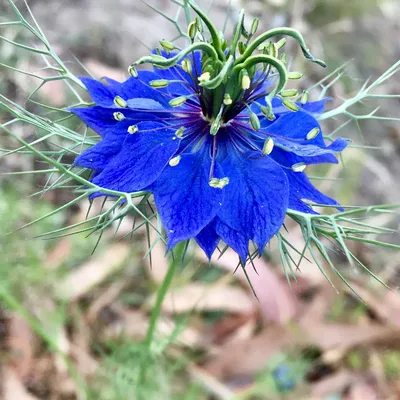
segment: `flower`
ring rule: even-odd
[[[211,44],[202,40],[196,42],[192,36],[192,45],[180,52],[160,51],[139,60],[137,64],[149,62],[154,66],[153,71],[131,69],[133,76],[121,83],[105,78],[106,83],[85,77],[81,78],[95,105],[84,108],[69,109],[102,137],[100,141],[77,157],[74,165],[94,170],[92,182],[102,188],[123,192],[147,191],[154,194],[155,203],[168,237],[168,249],[173,248],[178,242],[194,238],[210,259],[221,240],[234,249],[244,263],[248,255],[249,242],[253,241],[261,255],[266,245],[281,227],[288,209],[306,213],[316,212],[302,200],[333,206],[339,206],[337,202],[316,189],[303,171],[308,164],[337,163],[335,155],[347,146],[348,141],[340,138],[326,146],[316,116],[322,112],[326,100],[302,103],[289,100],[285,94],[294,95],[284,88],[287,78],[286,66],[278,58],[277,51],[263,50],[261,55],[239,54],[234,44],[230,48],[213,35],[213,28],[206,19],[212,38]],[[280,75],[270,74],[273,67]],[[105,195],[100,192],[93,196]]]

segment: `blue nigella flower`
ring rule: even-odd
[[[292,94],[284,86],[290,74],[278,56],[277,46],[264,48],[260,54],[254,55],[261,41],[257,39],[244,51],[234,38],[230,46],[213,32],[213,25],[199,10],[195,10],[210,30],[211,43],[199,36],[199,20],[188,28],[192,43],[188,48],[176,53],[168,42],[162,43],[164,50],[142,59],[137,63],[150,62],[154,67],[153,71],[138,71],[131,66],[132,77],[122,83],[106,78],[104,83],[91,78],[81,78],[95,105],[85,108],[74,108],[70,110],[101,136],[100,142],[83,152],[75,161],[75,165],[93,170],[92,182],[102,188],[124,192],[148,191],[154,194],[155,203],[168,237],[168,249],[174,247],[178,242],[194,238],[210,258],[221,239],[238,253],[242,261],[246,260],[250,241],[254,242],[260,253],[281,227],[288,209],[309,213],[315,212],[302,200],[309,200],[314,203],[337,206],[337,202],[318,191],[311,183],[303,171],[307,164],[338,163],[335,154],[347,146],[348,140],[338,139],[328,146],[324,142],[320,126],[315,117],[323,111],[325,100],[304,104],[289,100],[286,96]],[[285,28],[285,33],[298,40],[308,58],[312,58],[304,47],[302,39],[297,32]],[[233,33],[244,33],[242,25]]]

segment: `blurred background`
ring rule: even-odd
[[[255,261],[256,273],[251,267],[247,269],[258,299],[254,296],[242,272],[233,273],[237,265],[236,256],[229,251],[209,264],[195,246],[189,247],[189,255],[177,274],[164,304],[155,342],[155,358],[149,361],[151,372],[147,381],[147,399],[205,400],[312,399],[349,400],[400,399],[400,261],[399,252],[354,244],[350,248],[367,266],[394,290],[389,290],[368,275],[349,266],[344,255],[337,253],[335,263],[363,300],[358,298],[331,273],[338,292],[333,289],[313,263],[304,260],[290,289],[281,265],[274,240],[266,256]],[[44,169],[44,164],[22,154],[13,154],[0,159],[0,246],[0,398],[8,400],[136,399],[133,388],[140,360],[140,343],[146,332],[155,295],[169,265],[162,244],[153,246],[151,256],[144,257],[153,238],[145,228],[130,236],[133,218],[127,217],[117,233],[106,231],[94,253],[98,237],[82,233],[50,240],[35,237],[85,219],[89,208],[86,201],[22,230],[18,228],[51,212],[75,197],[68,188],[38,195],[46,181],[40,174],[9,175],[18,172]],[[229,25],[234,24],[238,8],[246,8],[249,24],[254,15],[260,18],[260,29],[288,25],[301,31],[314,55],[329,63],[326,71],[297,57],[289,61],[306,75],[299,83],[299,89],[308,88],[347,62],[337,81],[327,92],[335,98],[328,106],[333,109],[344,98],[353,96],[368,78],[377,78],[400,58],[400,3],[395,0],[216,0],[197,0],[221,28],[230,9]],[[171,39],[177,34],[174,25],[139,0],[80,0],[62,1],[28,0],[32,12],[59,55],[74,72],[86,74],[77,60],[95,76],[124,80],[128,66],[161,39]],[[346,125],[339,135],[353,138],[354,146],[345,151],[340,166],[325,166],[311,171],[319,188],[347,205],[367,205],[400,202],[400,124],[390,119],[386,121],[363,120]],[[37,108],[26,99],[38,83],[33,78],[0,66],[0,93],[33,111]],[[0,39],[0,62],[29,71],[38,71],[42,66],[41,58],[20,50]],[[63,82],[49,82],[40,89],[39,99],[59,107],[69,105],[69,95]],[[399,118],[400,100],[379,100],[381,116]],[[0,26],[2,36],[32,45],[36,42],[24,31]],[[400,94],[399,73],[378,89],[378,94]],[[173,17],[177,9],[172,0],[154,0],[149,3]],[[15,15],[6,0],[0,0],[0,22],[15,20]],[[301,248],[303,235],[289,220],[290,243]],[[397,216],[383,214],[375,223],[397,229],[399,222]],[[10,138],[2,134],[0,140],[1,150],[17,147]],[[19,135],[30,139],[37,133],[32,127],[20,127]],[[323,125],[326,133],[334,131],[343,121],[329,121]],[[372,102],[354,110],[357,115],[372,110],[377,104]],[[385,240],[399,244],[399,235],[390,234]],[[0,124],[11,117],[0,108]],[[297,54],[295,43],[288,43],[290,54]],[[94,214],[101,208],[97,202],[89,213]],[[22,1],[16,1],[17,6],[26,11]]]

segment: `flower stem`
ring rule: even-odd
[[[165,277],[158,291],[157,295],[156,302],[152,311],[149,325],[144,342],[145,345],[149,350],[152,343],[156,329],[157,323],[160,316],[163,302],[170,286],[177,267],[181,263],[182,257],[185,247],[185,242],[181,242],[175,247],[174,258],[172,259]]]

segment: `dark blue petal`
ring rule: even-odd
[[[138,78],[131,77],[124,82],[118,85],[113,86],[115,93],[120,96],[127,101],[131,99],[150,99],[157,103],[161,104],[165,108],[170,108],[169,103],[170,98],[166,94],[161,91],[150,86],[149,83],[150,81],[160,79],[159,75],[151,71],[138,71]]]
[[[294,172],[289,170],[285,170],[290,184],[290,196],[291,200],[289,204],[289,207],[299,211],[304,211],[297,208],[299,207],[298,200],[309,200],[317,204],[335,206],[340,210],[343,210],[340,205],[337,201],[324,194],[314,187],[308,178],[305,173],[299,172]]]
[[[271,155],[272,158],[282,165],[289,167],[298,162],[303,162],[306,164],[331,163],[338,163],[334,153],[342,151],[348,144],[350,140],[339,138],[328,146],[325,144],[319,123],[313,116],[302,111],[285,114],[279,118],[273,123],[259,131],[265,135],[272,137],[276,145]],[[314,129],[319,129],[320,133],[314,138],[310,140],[306,139],[308,133]]]
[[[87,77],[79,77],[86,87],[93,101],[98,105],[105,107],[115,107],[114,100],[116,96],[120,96],[129,104],[129,100],[135,99],[135,107],[137,104],[137,99],[150,99],[154,102],[147,104],[144,101],[141,108],[150,109],[158,109],[160,104],[165,108],[170,108],[169,103],[169,97],[165,94],[149,85],[149,81],[156,79],[160,79],[158,75],[150,71],[140,71],[138,78],[131,77],[125,81],[121,83],[105,84],[95,79]]]
[[[123,140],[123,145],[121,150],[109,163],[104,170],[93,179],[93,183],[103,188],[126,192],[131,192],[143,189],[153,182],[158,176],[178,149],[180,140],[175,135],[176,130],[167,127],[155,122],[144,122],[137,124],[139,129],[138,133],[132,135],[127,133]]]
[[[216,225],[216,229],[217,233],[225,243],[233,249],[239,256],[242,262],[245,263],[248,253],[248,248],[249,240],[245,238],[242,234],[235,230],[231,228],[223,222],[218,218]]]
[[[114,106],[114,99],[116,95],[113,90],[111,85],[107,85],[95,79],[88,77],[78,77],[83,83],[87,89],[92,99],[96,104],[101,106],[106,107]]]
[[[305,157],[299,156],[289,152],[283,150],[276,146],[275,146],[270,156],[274,160],[281,165],[285,167],[290,168],[295,164],[302,162],[307,165],[316,164],[322,164],[326,163],[337,164],[338,161],[335,155],[331,154],[325,154],[317,156],[311,157]]]
[[[302,109],[303,110],[316,116],[320,115],[324,112],[326,103],[328,101],[332,99],[330,98],[326,98],[313,102],[308,102],[305,104],[297,103]]]
[[[98,171],[99,170],[103,170],[115,155],[121,150],[123,143],[123,138],[116,135],[111,135],[111,137],[103,140],[86,150],[80,155],[76,158],[74,164],[77,166],[87,168]]]
[[[318,116],[324,112],[326,102],[332,98],[325,98],[314,102],[308,102],[304,104],[297,102],[296,103],[302,110],[314,116]],[[293,113],[281,103],[283,101],[277,98],[272,99],[272,106],[274,114],[278,116],[282,114]]]
[[[109,132],[114,130],[127,132],[126,131],[129,125],[133,125],[139,122],[148,120],[149,121],[157,121],[161,122],[168,114],[159,114],[148,112],[139,112],[127,109],[113,108],[108,108],[97,106],[81,108],[69,108],[68,110],[77,116],[93,130],[103,137],[107,136]],[[114,117],[114,112],[122,112],[126,119],[122,121],[117,121]],[[138,99],[139,102],[145,101],[148,99]]]
[[[223,199],[223,190],[209,186],[209,173],[211,164],[210,157],[206,151],[190,154],[183,154],[179,164],[173,167],[167,166],[154,184],[154,194],[156,205],[161,217],[163,224],[168,235],[168,248],[170,249],[175,246],[178,242],[192,238],[198,235],[203,228],[210,223],[222,205]],[[217,163],[215,173],[215,177],[223,177],[220,168]]]
[[[202,249],[205,253],[210,260],[212,255],[216,249],[220,240],[220,239],[215,229],[215,219],[199,232],[199,234],[195,238],[198,244]]]
[[[307,141],[306,138],[307,134],[314,129],[317,128],[321,131],[321,128],[318,122],[314,117],[307,113],[302,111],[298,111],[296,112],[291,112],[282,116],[266,128],[261,130],[260,132],[271,135],[275,141],[281,136],[286,137],[284,138],[300,141],[309,144],[320,145],[318,146],[326,147],[321,133],[320,132],[314,139]]]
[[[281,167],[268,157],[260,158],[259,154],[249,154],[249,157],[259,157],[255,160],[234,152],[221,164],[225,174],[230,179],[229,183],[225,188],[225,205],[218,214],[222,221],[232,228],[255,242],[261,252],[267,243],[282,225],[288,204],[289,189],[287,178]]]
[[[334,154],[343,150],[348,144],[350,140],[342,139],[343,138],[338,139],[329,146],[327,147],[321,147],[314,145],[310,143],[302,143],[288,140],[281,138],[276,137],[274,141],[276,146],[277,146],[283,150],[293,153],[299,156],[308,157],[313,157],[328,154]]]
[[[288,208],[295,211],[302,212],[308,214],[319,214],[313,210],[311,206],[302,201],[295,196],[290,193],[289,198],[289,204]]]
[[[98,106],[92,106],[94,107],[78,108],[69,108],[68,111],[72,112],[78,117],[87,125],[92,129],[101,135],[105,131],[113,127],[117,122],[113,116],[113,112],[109,108],[105,108]]]

